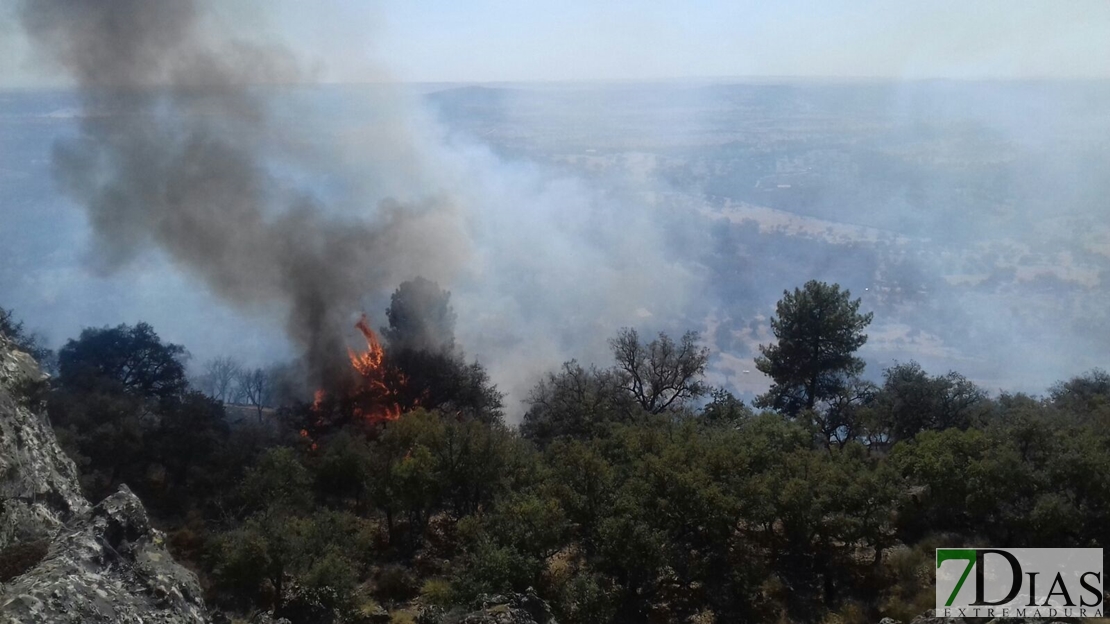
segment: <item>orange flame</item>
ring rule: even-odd
[[[357,382],[349,397],[354,404],[352,409],[356,418],[372,423],[397,420],[405,410],[401,404],[400,390],[407,383],[407,379],[397,371],[387,365],[384,349],[377,335],[371,328],[366,315],[362,316],[355,326],[363,334],[368,348],[362,353],[348,348],[348,355],[353,370],[357,375]],[[327,392],[321,389],[315,392],[312,410],[318,417],[325,406]]]
[[[363,353],[357,353],[352,349],[348,349],[348,354],[352,365],[359,374],[376,385],[384,385],[384,351],[376,334],[369,326],[367,318],[364,314],[356,325],[365,338],[367,345],[367,351]]]
[[[367,350],[361,354],[349,349],[349,356],[352,366],[361,378],[361,392],[370,395],[374,404],[370,409],[355,407],[356,416],[375,421],[392,421],[398,419],[403,411],[398,399],[398,389],[396,385],[402,385],[406,382],[402,376],[395,376],[391,378],[385,360],[385,352],[377,335],[370,326],[366,314],[362,316],[355,326],[363,335],[367,344]]]

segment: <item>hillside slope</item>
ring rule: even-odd
[[[152,527],[141,501],[125,487],[93,507],[81,494],[74,463],[62,452],[51,428],[33,399],[35,386],[46,378],[33,359],[0,335],[0,623],[91,622],[201,624],[209,621],[196,577],[173,560],[163,545],[162,535]]]

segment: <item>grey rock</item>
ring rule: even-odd
[[[32,542],[48,543],[43,558],[0,588],[0,624],[109,622],[125,624],[207,624],[209,620],[196,576],[175,562],[164,547],[162,534],[152,527],[140,500],[125,487],[91,508],[80,492],[75,466],[58,445],[48,422],[20,396],[24,388],[45,378],[30,357],[14,349],[7,340],[0,335],[0,551]]]
[[[432,605],[422,605],[417,608],[417,613],[415,617],[416,624],[443,624],[446,619],[446,613],[442,608]]]
[[[371,624],[387,624],[391,621],[391,617],[388,611],[379,605],[375,607],[369,615],[368,620]]]
[[[81,494],[75,465],[59,446],[52,429],[43,416],[26,405],[21,395],[29,385],[43,383],[46,378],[30,356],[13,348],[5,337],[0,336],[0,550],[17,543],[49,538],[66,521],[75,515],[87,511],[89,504]]]
[[[460,624],[556,624],[555,620],[548,604],[536,595],[533,589],[529,588],[524,594],[517,594],[484,596],[479,600],[480,608],[473,612],[466,614],[459,620]]]
[[[276,618],[271,614],[266,612],[260,612],[253,617],[250,621],[251,624],[292,624],[288,619],[280,617]]]

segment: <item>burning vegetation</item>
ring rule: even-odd
[[[112,493],[124,482],[147,501],[175,556],[189,562],[204,577],[207,604],[230,615],[265,612],[294,624],[363,624],[369,611],[437,624],[472,620],[458,619],[462,611],[495,593],[546,603],[559,621],[571,624],[627,624],[646,622],[842,622],[864,624],[888,617],[908,622],[932,603],[935,536],[1026,546],[1105,544],[1110,492],[1099,480],[1076,479],[1074,474],[1102,474],[1110,463],[1110,376],[1100,370],[1053,387],[1046,398],[1004,394],[995,400],[956,373],[929,375],[916,363],[884,370],[882,386],[854,378],[860,371],[854,362],[868,315],[846,290],[813,281],[783,297],[773,320],[776,342],[764,347],[758,366],[777,383],[759,402],[771,407],[758,415],[743,401],[720,389],[703,405],[708,353],[689,335],[648,340],[624,329],[610,343],[615,362],[608,369],[569,362],[539,382],[528,399],[528,411],[516,432],[501,420],[499,395],[478,364],[467,364],[458,350],[428,348],[452,343],[447,292],[407,281],[393,297],[381,341],[365,317],[358,324],[366,349],[351,350],[343,372],[310,402],[278,397],[277,413],[306,419],[233,420],[224,400],[194,390],[185,375],[184,347],[163,343],[149,326],[87,329],[58,352],[56,376],[46,390],[49,421],[72,456],[82,458],[82,484],[91,499]],[[816,344],[837,357],[820,360],[799,347]],[[550,624],[551,615],[514,621]],[[813,309],[831,311],[812,324]]]
[[[359,353],[349,349],[349,357],[353,368],[358,375],[358,395],[367,397],[366,408],[361,405],[355,405],[355,416],[373,422],[398,420],[402,413],[419,405],[419,399],[412,398],[404,407],[401,402],[407,380],[405,374],[390,368],[387,363],[385,351],[373,329],[369,326],[367,316],[363,315],[356,326],[365,338],[367,345],[366,351]]]
[[[369,425],[398,420],[402,414],[420,405],[419,398],[406,391],[407,376],[389,363],[386,352],[376,332],[371,327],[365,313],[355,325],[366,341],[366,349],[362,351],[347,348],[352,374],[349,383],[339,384],[342,389],[329,392],[322,388],[315,391],[311,411],[318,417],[317,426],[322,425],[327,412],[337,410],[350,415],[351,419]]]
[[[302,430],[302,437],[315,439],[317,433],[348,423],[371,427],[399,419],[403,413],[410,411],[420,404],[419,398],[407,390],[407,376],[389,361],[386,350],[377,334],[371,327],[367,316],[363,314],[355,325],[366,341],[365,351],[348,348],[347,355],[350,365],[347,377],[332,381],[333,389],[319,388],[314,393],[312,403],[309,410],[311,425]]]
[[[348,348],[345,362],[314,391],[312,403],[294,411],[292,417],[301,423],[301,436],[314,442],[349,425],[369,431],[399,419],[405,414],[419,408],[436,409],[459,419],[495,420],[500,418],[503,397],[490,382],[486,371],[476,363],[468,364],[454,342],[454,313],[449,303],[450,294],[429,279],[417,278],[403,283],[394,293],[387,311],[388,326],[383,328],[384,342],[364,313],[355,325],[366,344],[364,349]]]

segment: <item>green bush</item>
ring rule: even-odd
[[[451,605],[453,596],[450,581],[439,578],[432,578],[426,580],[423,584],[420,591],[420,599],[424,604],[442,607],[447,607]]]
[[[397,603],[408,601],[418,595],[420,587],[419,581],[411,570],[401,565],[392,564],[382,567],[377,576],[374,593],[377,598],[386,602]]]
[[[558,621],[570,624],[604,624],[611,621],[616,613],[621,597],[620,592],[609,579],[597,574],[586,572],[579,572],[570,577],[567,583],[560,588],[554,607],[559,615]]]
[[[307,587],[323,588],[328,587],[335,590],[341,602],[345,604],[350,602],[350,598],[357,583],[357,574],[354,566],[348,558],[335,552],[330,552],[315,562],[301,578],[301,583]]]

